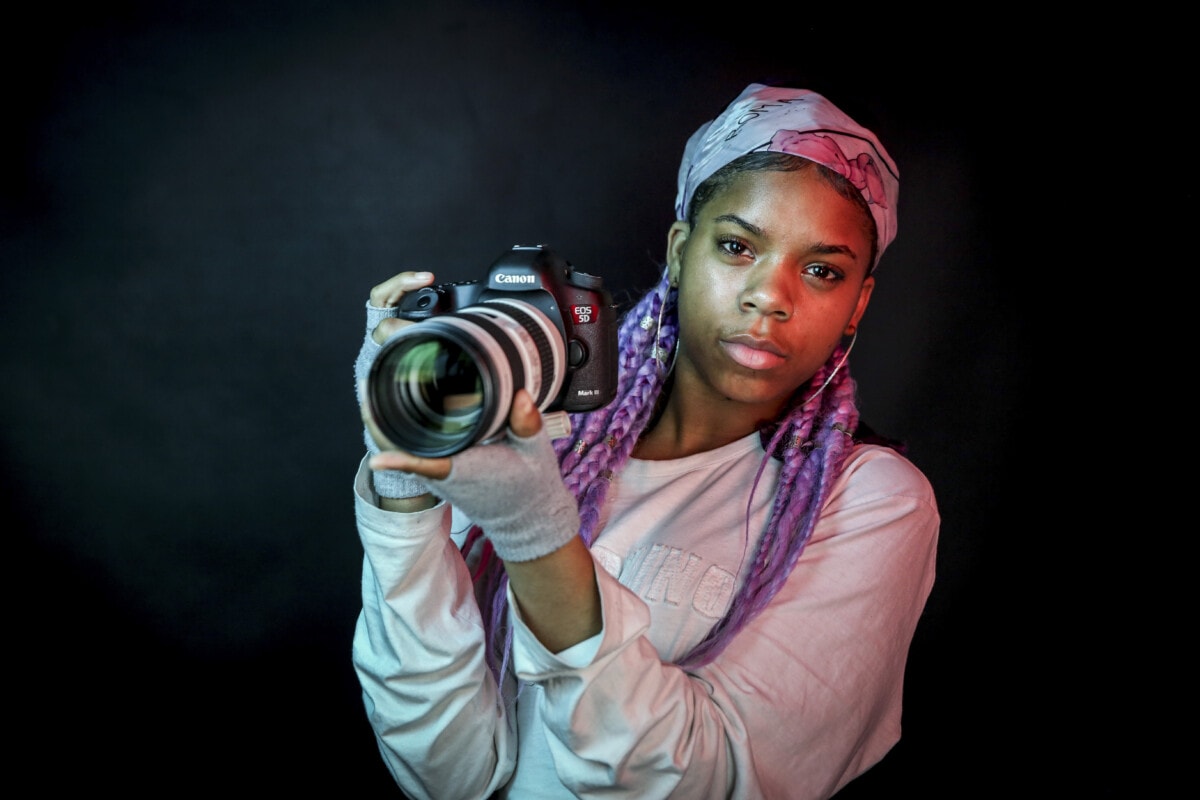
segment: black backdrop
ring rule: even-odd
[[[4,168],[0,365],[3,369],[3,508],[8,534],[10,761],[48,786],[157,790],[325,789],[340,796],[393,794],[363,714],[349,658],[361,556],[353,524],[351,482],[362,446],[351,378],[368,287],[404,267],[431,268],[441,280],[475,278],[512,243],[547,242],[623,296],[654,281],[672,214],[675,172],[686,136],[754,79],[818,88],[882,137],[901,169],[901,220],[852,359],[866,420],[906,441],[937,489],[943,516],[938,582],[911,652],[904,739],[885,761],[846,790],[845,797],[977,796],[1028,785],[1058,754],[1045,728],[1089,736],[1090,723],[1033,700],[1023,673],[1033,660],[1011,590],[1024,581],[1012,543],[1029,513],[1014,503],[1017,412],[1030,386],[1021,348],[1030,322],[1015,305],[1014,269],[998,255],[1000,188],[1011,165],[987,155],[1004,136],[990,121],[1002,85],[981,42],[851,12],[819,23],[792,6],[651,11],[639,3],[439,2],[308,1],[283,8],[251,3],[119,3],[69,16],[35,8],[12,37],[28,46],[5,55],[9,76]],[[1092,782],[1078,762],[1063,782]]]

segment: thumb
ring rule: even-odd
[[[514,396],[509,419],[509,428],[515,436],[522,438],[529,438],[542,429],[542,419],[540,413],[534,404],[532,397],[526,389],[522,388]]]

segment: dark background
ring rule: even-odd
[[[910,19],[889,20],[856,8],[822,19],[792,4],[651,10],[647,4],[463,0],[403,3],[314,0],[289,4],[116,2],[97,10],[30,9],[8,36],[0,291],[3,505],[6,522],[10,763],[50,788],[109,787],[130,792],[319,789],[338,796],[394,796],[362,709],[348,651],[359,602],[360,549],[353,524],[351,484],[362,446],[351,376],[369,287],[403,268],[431,268],[441,280],[477,279],[500,252],[517,243],[547,242],[624,298],[655,281],[672,215],[676,170],[686,137],[753,80],[816,88],[880,136],[901,168],[901,220],[852,358],[866,420],[903,440],[936,487],[943,516],[938,581],[911,650],[903,740],[887,758],[844,792],[844,797],[979,797],[1060,788],[1069,796],[1117,795],[1124,775],[1109,696],[1104,712],[1079,703],[1059,638],[1087,647],[1088,633],[1031,612],[1041,576],[1031,549],[1031,466],[1017,469],[1022,409],[1034,387],[1026,350],[1034,326],[1021,301],[1033,264],[1009,262],[1003,246],[1015,159],[1010,128],[1014,76],[995,57],[1036,51],[1033,36],[991,45]]]

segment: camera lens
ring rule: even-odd
[[[446,456],[500,436],[507,424],[513,396],[518,389],[527,388],[539,409],[545,409],[561,390],[566,370],[565,343],[553,323],[534,307],[519,300],[491,300],[448,314],[432,317],[404,328],[386,342],[374,361],[368,379],[368,404],[379,429],[399,448],[426,457]]]

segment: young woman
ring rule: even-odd
[[[393,448],[364,410],[369,453],[356,476],[356,514],[364,552],[363,607],[353,644],[353,660],[384,761],[404,792],[413,798],[825,798],[880,760],[899,739],[904,668],[914,630],[932,585],[939,520],[934,494],[924,475],[896,449],[872,440],[860,426],[847,357],[876,281],[873,270],[896,232],[897,170],[877,138],[814,92],[752,84],[717,118],[694,133],[685,150],[663,277],[621,320],[618,397],[601,410],[572,416],[573,437],[551,442],[527,390],[516,392],[505,438],[444,458],[422,458]],[[429,273],[403,272],[371,290],[359,383],[383,341],[405,323],[393,315],[402,295],[434,281]]]

